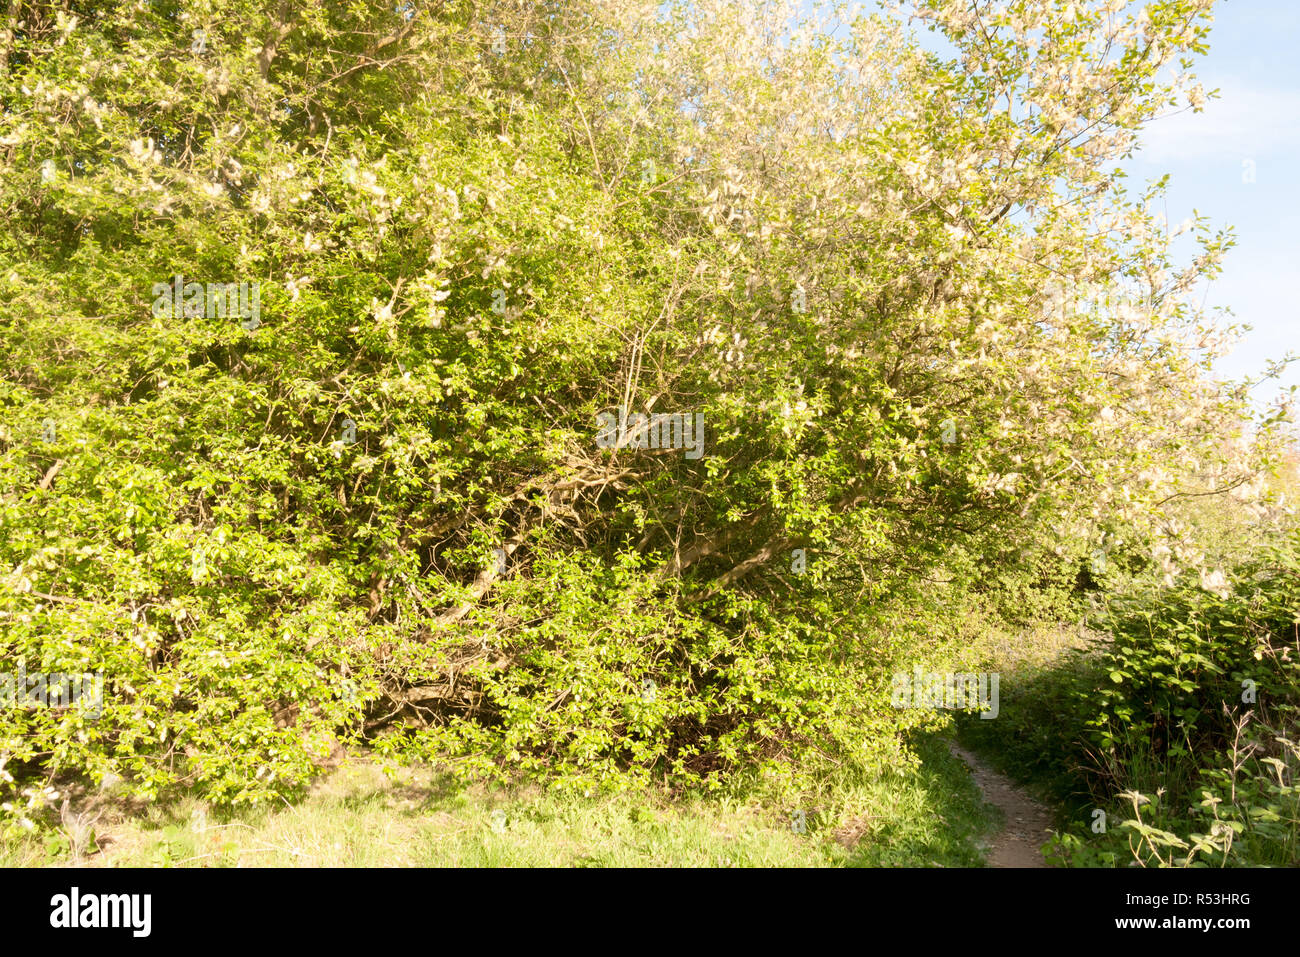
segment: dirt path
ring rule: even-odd
[[[995,836],[985,849],[989,867],[1010,867],[1039,868],[1047,866],[1040,849],[1051,831],[1051,817],[1047,810],[1004,776],[991,769],[972,753],[950,742],[950,750],[970,767],[976,784],[986,799],[1004,812],[1007,823],[1005,829]]]

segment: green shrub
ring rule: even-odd
[[[1076,685],[1076,700],[1089,710],[1079,750],[1088,755],[1088,780],[1101,805],[1120,826],[1101,838],[1080,828],[1060,844],[1063,857],[1078,862],[1098,853],[1121,861],[1128,853],[1146,864],[1295,865],[1300,822],[1297,733],[1300,723],[1300,534],[1292,533],[1264,546],[1230,570],[1231,592],[1215,595],[1191,580],[1171,589],[1145,589],[1116,600],[1107,623],[1113,639],[1096,662],[1097,685]]]
[[[451,759],[465,774],[531,774],[563,786],[709,785],[755,771],[796,790],[848,769],[909,765],[905,733],[944,718],[889,706],[891,671],[956,666],[987,619],[1058,610],[1102,500],[1148,515],[1177,479],[1152,478],[1174,460],[1230,482],[1253,466],[1244,396],[1206,377],[1197,309],[1169,293],[1212,275],[1230,239],[1197,222],[1201,257],[1177,273],[1154,216],[1157,188],[1135,200],[1110,162],[1174,91],[1149,53],[1202,51],[1209,12],[1193,0],[1168,0],[1144,31],[1107,35],[1109,17],[1041,14],[1059,42],[1021,59],[1017,24],[999,13],[996,45],[972,36],[939,0],[920,2],[963,53],[951,62],[924,54],[900,17],[862,15],[848,30],[791,45],[768,3],[517,2],[412,4],[407,18],[385,3],[286,4],[264,0],[23,3],[22,26],[0,34],[0,329],[0,653],[7,667],[105,673],[104,714],[17,707],[0,716],[5,826],[31,827],[54,790],[116,778],[144,798],[189,785],[223,803],[262,801],[299,790],[336,739],[366,739],[387,755]],[[703,450],[600,442],[597,416],[613,410],[701,417]],[[173,276],[199,284],[256,283],[260,316],[161,308]],[[1062,70],[1074,74],[1066,117],[1086,138],[1041,121],[1043,103],[987,116],[989,89],[1046,90]],[[1074,49],[1113,42],[1128,50],[1084,77]],[[1064,281],[1079,305],[1124,298],[1124,308],[1061,309],[1043,286]],[[1092,228],[1108,217],[1134,225],[1126,237]]]

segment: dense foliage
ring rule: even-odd
[[[1217,580],[1204,573],[1179,576],[1171,585],[1163,581],[1159,550],[1129,574],[1108,582],[1102,612],[1091,619],[1099,639],[1044,667],[1021,669],[1004,704],[1005,722],[963,722],[963,737],[992,749],[1015,775],[1039,785],[1066,809],[1056,859],[1077,865],[1140,863],[1159,866],[1296,865],[1300,859],[1300,538],[1292,515],[1275,524],[1233,522],[1234,509],[1219,503],[1184,516],[1201,527],[1210,548],[1235,547],[1239,554],[1225,557],[1226,574]]]
[[[1170,230],[1113,168],[1146,118],[1185,96],[1200,105],[1184,59],[1205,49],[1209,1],[1095,5],[1038,0],[966,6],[929,0],[914,11],[948,38],[950,59],[924,52],[900,15],[844,16],[843,30],[797,20],[793,3],[287,2],[263,0],[13,2],[0,43],[0,307],[4,374],[0,381],[0,656],[33,672],[105,672],[104,712],[22,708],[0,712],[6,820],[29,823],[61,776],[116,777],[141,796],[185,783],[220,801],[255,801],[299,787],[337,740],[365,739],[384,754],[452,760],[465,774],[527,772],[573,788],[715,784],[750,768],[797,788],[831,769],[905,764],[904,732],[936,716],[889,706],[891,672],[960,662],[983,614],[1035,601],[1050,610],[1115,526],[1155,535],[1161,504],[1190,489],[1236,485],[1260,498],[1256,459],[1270,451],[1268,423],[1251,433],[1243,390],[1207,375],[1223,334],[1199,314],[1190,292],[1230,242],[1194,221],[1204,253],[1183,270],[1169,263]],[[598,442],[601,412],[690,415],[701,451]],[[257,283],[257,312],[211,308],[211,283]],[[165,308],[174,281],[184,308]]]

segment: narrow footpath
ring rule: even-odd
[[[984,847],[989,867],[1007,867],[1040,868],[1047,866],[1040,849],[1049,837],[1052,829],[1052,819],[1047,809],[1003,775],[990,768],[971,752],[950,742],[950,750],[971,769],[975,782],[987,800],[1002,810],[1006,820],[1006,827]]]

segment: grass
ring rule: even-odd
[[[942,741],[931,734],[915,742],[923,761],[920,770],[842,785],[835,804],[866,809],[865,813],[831,820],[814,808],[804,813],[802,833],[791,808],[773,807],[749,795],[676,799],[650,792],[588,797],[553,793],[536,787],[506,788],[458,784],[450,775],[429,767],[387,768],[366,756],[354,755],[319,780],[301,802],[279,808],[220,814],[193,798],[135,809],[107,804],[92,834],[73,825],[52,831],[45,841],[31,839],[0,849],[0,866],[149,866],[700,867],[982,866],[978,840],[999,824],[995,809],[985,804],[963,765],[948,753]]]

